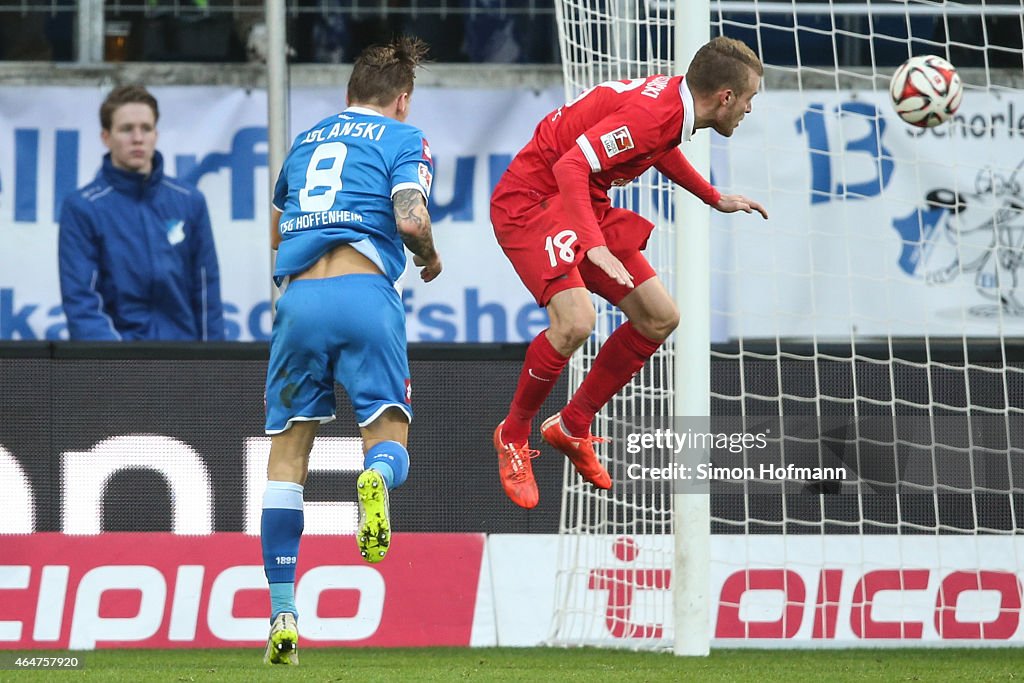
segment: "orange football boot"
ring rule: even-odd
[[[542,422],[541,433],[547,443],[567,456],[582,477],[599,489],[610,489],[613,484],[607,471],[598,459],[594,450],[593,443],[606,443],[607,439],[589,434],[585,437],[575,437],[568,434],[562,426],[559,412]]]
[[[501,431],[504,424],[504,420],[495,428],[493,440],[498,456],[499,474],[504,491],[513,502],[521,507],[528,509],[534,508],[539,503],[539,493],[532,469],[531,460],[539,455],[539,451],[531,449],[527,444],[518,445],[510,443],[504,443],[501,438]]]

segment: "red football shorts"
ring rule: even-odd
[[[558,196],[544,197],[540,193],[505,177],[496,188],[491,204],[491,221],[498,242],[522,281],[540,306],[545,306],[556,293],[569,289],[583,287],[616,305],[632,290],[616,282],[585,257],[574,230],[566,227],[569,223]],[[596,210],[599,225],[609,250],[620,260],[633,278],[634,287],[655,276],[655,272],[641,251],[646,245],[654,224],[626,209],[604,207]]]

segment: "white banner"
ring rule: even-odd
[[[955,120],[931,130],[916,129],[897,118],[885,92],[790,91],[758,95],[753,110],[719,156],[727,158],[728,186],[765,202],[772,220],[766,222],[733,217],[718,222],[715,268],[726,318],[727,336],[789,336],[849,339],[854,336],[1016,335],[1024,332],[1024,292],[1017,292],[1018,270],[1024,255],[1024,146],[1024,95],[967,93]]]
[[[1008,645],[1024,641],[1021,619],[1024,539],[1012,536],[728,536],[712,535],[709,604],[712,647],[836,647]],[[560,642],[629,648],[652,640],[670,647],[672,635],[672,536],[561,536],[529,534],[488,536],[487,551],[491,559],[489,574],[482,574],[481,596],[493,588],[493,613],[499,646],[535,646],[553,637]],[[575,566],[558,566],[557,558],[576,558]],[[474,632],[487,630],[475,624]]]
[[[528,341],[546,326],[546,314],[536,306],[495,243],[489,220],[489,193],[514,154],[528,140],[538,119],[564,102],[561,89],[533,90],[442,89],[423,87],[416,90],[410,122],[423,128],[431,144],[437,169],[431,205],[435,237],[445,265],[443,276],[429,286],[407,276],[404,296],[408,313],[410,341]],[[66,339],[57,272],[57,223],[61,198],[94,178],[104,152],[99,133],[98,110],[108,88],[40,87],[0,87],[0,240],[0,339]],[[218,252],[229,339],[269,339],[270,313],[266,92],[223,87],[154,87],[160,108],[158,149],[164,154],[167,173],[196,183],[207,198]],[[298,89],[291,96],[292,135],[345,106],[343,90]]]
[[[715,214],[713,237],[713,337],[766,336],[937,335],[967,333],[985,336],[1024,333],[1024,296],[1015,292],[1024,234],[1020,139],[1024,132],[1024,97],[969,94],[957,123],[923,132],[895,118],[883,93],[789,92],[759,94],[753,112],[729,141],[714,136],[713,175],[717,185],[765,202],[772,220]],[[431,211],[446,272],[429,286],[407,277],[405,295],[410,341],[527,341],[547,325],[545,313],[537,308],[495,243],[489,220],[489,193],[514,153],[528,140],[538,119],[562,103],[562,90],[422,88],[417,88],[410,121],[426,131],[437,165]],[[57,214],[62,197],[93,178],[104,150],[99,137],[98,109],[107,89],[68,87],[0,87],[0,298],[0,339],[65,339],[57,272]],[[207,197],[220,260],[229,339],[266,339],[270,331],[265,92],[224,87],[154,87],[160,103],[159,143],[169,174],[196,182]],[[302,89],[292,92],[293,134],[342,107],[342,90]]]

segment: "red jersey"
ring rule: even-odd
[[[718,202],[720,195],[687,161],[678,147],[692,135],[695,122],[693,100],[683,76],[654,75],[648,78],[606,82],[584,91],[580,96],[547,116],[538,124],[532,138],[513,160],[507,172],[519,182],[547,197],[561,192],[586,248],[601,242],[592,213],[595,208],[599,216],[610,205],[608,191],[612,186],[625,185],[653,166],[710,205]],[[556,178],[555,164],[576,149],[580,150],[590,169],[589,182],[590,210],[574,201],[587,195],[566,196],[566,177]]]
[[[521,150],[509,167],[509,172],[544,194],[553,194],[558,190],[551,167],[574,146],[579,146],[591,167],[591,183],[596,200],[614,185],[623,185],[640,175],[692,136],[694,121],[692,97],[681,76],[654,75],[649,78],[606,82],[585,91],[577,98],[548,115],[539,123],[530,142]]]

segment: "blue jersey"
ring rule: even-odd
[[[349,244],[372,260],[393,283],[404,273],[406,262],[404,245],[398,233],[391,199],[401,189],[417,189],[428,199],[433,173],[433,167],[428,144],[421,130],[362,107],[350,107],[344,111],[321,121],[297,137],[282,167],[275,189],[274,206],[283,213],[278,226],[282,241],[279,247],[274,275],[279,282],[286,276],[303,272],[330,250],[342,244]]]

